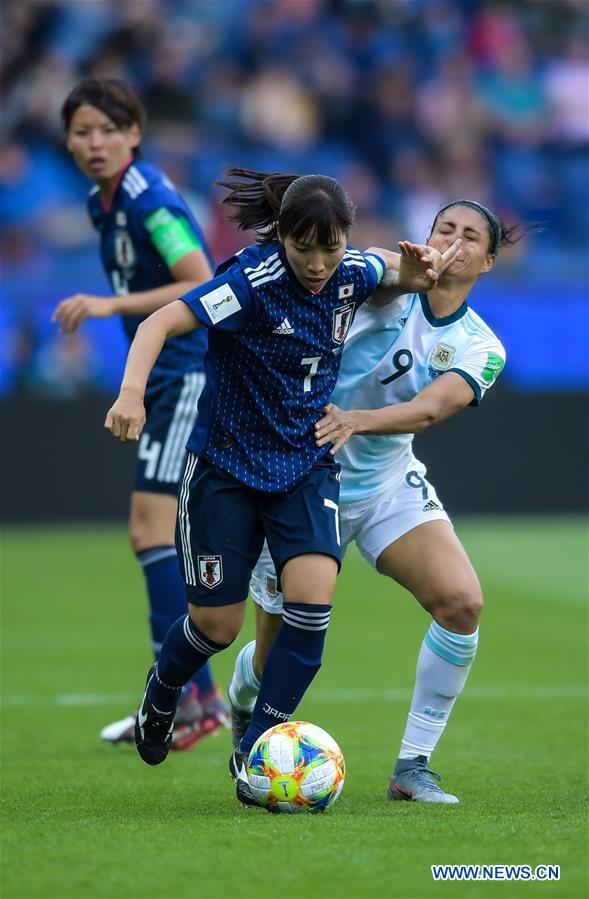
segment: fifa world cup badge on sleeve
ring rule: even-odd
[[[212,588],[220,584],[223,579],[223,572],[222,559],[221,555],[206,555],[202,556],[198,556],[198,564],[199,578],[201,583],[208,588]]]
[[[237,297],[236,297],[229,284],[225,284],[202,296],[200,300],[208,315],[212,323],[215,324],[240,310],[241,306]]]

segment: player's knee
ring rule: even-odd
[[[129,524],[128,533],[130,542],[133,549],[136,553],[141,551],[145,546],[146,529],[142,527],[141,523],[136,520],[130,519]]]
[[[133,509],[130,516],[128,528],[129,538],[132,547],[135,552],[139,552],[154,545],[153,526],[153,516],[146,510],[139,507]]]
[[[294,603],[306,605],[310,608],[315,604],[331,606],[336,583],[336,573],[334,570],[333,577],[310,579],[296,579],[291,577],[283,582],[283,600],[285,604]]]
[[[309,603],[308,599],[310,591],[303,589],[293,589],[284,594],[285,602],[312,606],[314,603]],[[334,591],[330,588],[324,589],[315,588],[312,593],[315,603],[322,605],[331,605]]]
[[[454,588],[440,603],[435,617],[442,626],[457,633],[470,634],[474,632],[478,626],[483,606],[483,597],[479,585],[467,585]]]
[[[240,632],[243,621],[243,615],[238,614],[237,606],[206,607],[189,604],[189,613],[192,621],[201,632],[212,641],[223,646],[227,646],[233,642]]]

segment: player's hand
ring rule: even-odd
[[[427,245],[415,244],[409,241],[399,241],[398,245],[401,253],[398,288],[408,293],[427,292],[436,286],[439,277],[453,262],[461,246],[461,240],[457,239],[443,254],[436,249]]]
[[[123,389],[106,416],[104,427],[122,442],[131,441],[137,441],[144,427],[146,418],[144,406],[140,395],[133,391]]]
[[[77,294],[60,302],[54,311],[52,317],[52,322],[59,322],[60,330],[67,333],[74,333],[82,322],[88,318],[106,318],[115,313],[113,298],[95,296],[83,294]]]
[[[316,445],[320,447],[332,441],[334,445],[330,452],[333,455],[346,443],[355,432],[354,425],[354,412],[342,410],[334,404],[329,404],[324,407],[325,416],[315,424],[315,431]]]

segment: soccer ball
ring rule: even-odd
[[[295,721],[279,724],[265,731],[252,747],[247,764],[247,775],[249,784],[258,804],[273,812],[289,813],[310,812],[322,812],[336,801],[343,787],[345,775],[344,757],[337,743],[326,731],[311,723]]]

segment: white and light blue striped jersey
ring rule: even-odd
[[[386,268],[381,258],[348,248],[338,267],[321,292],[315,295],[303,287],[292,271],[279,242],[248,247],[219,267],[213,280],[182,297],[200,321],[209,329],[209,348],[206,359],[206,386],[200,399],[197,423],[187,448],[215,464],[246,485],[262,491],[282,492],[296,484],[327,449],[315,446],[314,426],[333,390],[339,369],[342,346],[356,310],[374,291]]]
[[[435,318],[426,295],[411,294],[402,296],[384,308],[366,304],[359,310],[349,333],[342,356],[342,365],[332,401],[342,409],[373,409],[409,401],[437,377],[448,371],[458,372],[468,383],[476,394],[472,404],[478,404],[486,391],[495,381],[505,364],[505,350],[496,336],[477,314],[464,303],[454,314],[443,318]],[[369,498],[391,486],[409,470],[418,467],[421,474],[426,469],[414,458],[412,447],[414,434],[354,435],[336,456],[342,467],[340,498],[343,503]]]
[[[213,268],[212,258],[202,231],[186,202],[161,170],[141,160],[133,160],[124,171],[109,205],[105,205],[97,186],[91,190],[88,199],[88,211],[93,224],[100,235],[100,253],[105,272],[116,295],[149,290],[173,283],[174,276],[155,244],[153,230],[149,225],[154,216],[178,221],[182,228],[190,231],[190,242],[204,252]],[[154,387],[159,382],[177,377],[188,371],[203,371],[206,348],[206,334],[196,331],[172,338],[166,342],[150,375],[148,389]],[[137,327],[145,316],[137,315],[125,315],[120,317],[129,343],[133,340]]]

